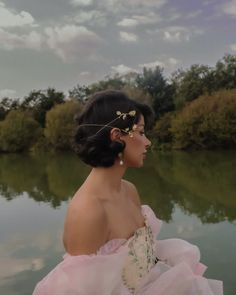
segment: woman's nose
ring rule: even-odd
[[[151,146],[151,142],[146,136],[146,143],[145,144],[146,148],[149,148]]]

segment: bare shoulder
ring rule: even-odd
[[[135,204],[139,207],[141,206],[141,203],[139,194],[137,189],[135,185],[131,182],[123,179],[123,183],[125,186],[127,190],[129,195],[132,199]]]
[[[90,254],[94,253],[105,243],[108,236],[108,225],[106,213],[102,204],[96,197],[90,195],[86,195],[80,196],[79,192],[71,201],[69,205],[65,222],[63,240],[66,251],[71,255],[75,255]]]

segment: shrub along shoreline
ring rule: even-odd
[[[208,95],[201,96],[187,105],[181,110],[177,112],[171,112],[166,114],[157,121],[152,133],[154,139],[157,147],[163,148],[187,150],[216,149],[227,149],[236,147],[236,89],[234,90],[224,90]]]
[[[234,90],[224,90],[208,95],[204,95],[186,105],[185,107],[178,111],[169,112],[162,116],[156,123],[153,129],[148,134],[153,142],[154,148],[161,149],[201,150],[210,149],[227,149],[236,147],[236,89]],[[9,112],[4,120],[0,122],[0,152],[22,152],[27,150],[32,152],[51,150],[71,150],[71,138],[75,127],[74,122],[74,116],[82,110],[83,105],[77,101],[69,100],[61,104],[56,105],[46,113],[45,126],[43,129],[29,112],[20,110],[13,110]]]
[[[150,105],[154,109],[156,121],[153,130],[147,134],[152,141],[154,148],[163,149],[199,150],[204,149],[227,149],[236,147],[236,55],[226,55],[212,67],[201,65],[192,65],[189,69],[176,71],[168,78],[164,77],[163,68],[157,67],[153,69],[144,68],[142,73],[130,73],[122,76],[116,75],[87,86],[76,85],[69,93],[67,99],[64,93],[51,88],[44,90],[33,90],[23,99],[15,99],[5,98],[0,101],[0,153],[12,153],[28,151],[32,152],[54,150],[71,150],[71,138],[75,127],[74,122],[74,116],[82,110],[87,97],[97,91],[108,89],[119,89],[124,91],[132,98]]]

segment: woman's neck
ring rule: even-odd
[[[92,185],[94,189],[98,189],[100,192],[101,188],[104,192],[107,191],[111,193],[120,193],[122,188],[122,177],[124,176],[126,169],[124,166],[120,166],[119,164],[115,164],[111,167],[106,167],[108,168],[102,167],[97,167],[92,169],[87,179],[86,180],[87,184]]]

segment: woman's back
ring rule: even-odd
[[[141,208],[136,189],[129,181],[122,180],[122,189],[116,196],[106,195],[103,191],[95,193],[94,189],[93,189],[85,183],[75,195],[69,205],[65,223],[63,239],[65,248],[68,253],[72,255],[87,254],[95,253],[100,247],[108,241],[117,238],[130,238],[136,230],[144,225],[144,221],[141,212]]]

